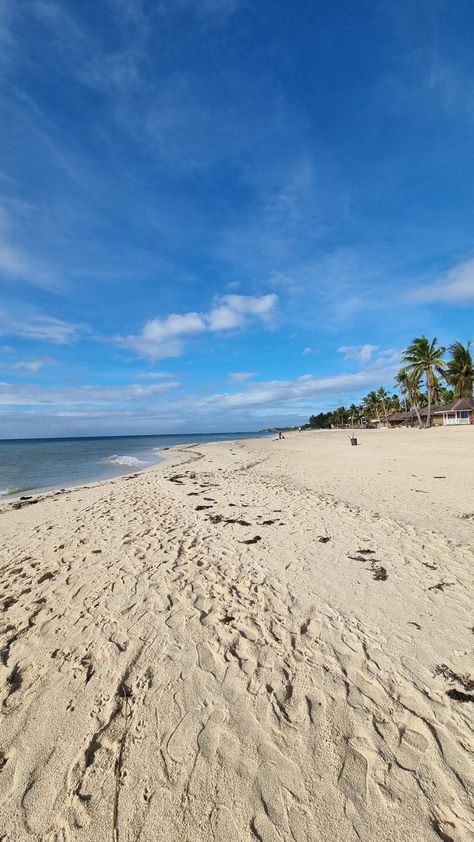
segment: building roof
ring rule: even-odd
[[[459,398],[449,404],[436,407],[432,409],[433,414],[441,414],[445,412],[453,412],[463,410],[473,410],[473,398],[464,397],[463,398]]]
[[[415,410],[411,410],[407,412],[395,411],[388,415],[388,420],[392,421],[411,420],[417,417]],[[432,415],[439,412],[447,411],[447,407],[438,405],[432,405],[431,410]],[[419,410],[420,417],[426,417],[428,412],[428,407],[424,407]]]
[[[411,412],[406,413],[399,411],[394,411],[388,415],[388,421],[403,421],[407,419],[411,419],[413,413]]]
[[[473,401],[472,397],[464,397],[458,399],[453,403],[451,408],[453,411],[460,410],[473,410]]]

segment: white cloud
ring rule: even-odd
[[[474,258],[454,267],[432,283],[420,286],[407,295],[410,300],[429,303],[436,302],[458,304],[468,303],[474,301]]]
[[[210,310],[203,313],[192,312],[184,314],[172,314],[164,319],[156,318],[146,322],[139,334],[115,338],[117,343],[151,359],[175,357],[183,353],[184,347],[183,342],[185,338],[201,333],[226,331],[244,327],[250,317],[257,318],[265,323],[269,323],[276,307],[277,297],[274,293],[262,296],[226,295],[218,298]]]
[[[201,316],[197,313],[191,312],[183,315],[173,314],[164,319],[157,318],[146,322],[139,335],[118,339],[119,344],[134,350],[143,356],[153,359],[179,356],[183,351],[182,338],[194,334],[204,332],[205,324]]]
[[[368,363],[378,349],[379,345],[367,344],[360,345],[342,346],[338,348],[338,352],[344,355],[344,359],[360,363]]]
[[[404,349],[400,348],[389,348],[379,351],[376,359],[374,363],[382,366],[389,365],[397,365],[399,368]]]
[[[236,311],[241,314],[252,314],[264,318],[269,317],[277,303],[277,298],[276,294],[269,294],[262,296],[227,295],[222,298],[224,305]]]
[[[332,376],[319,377],[311,374],[306,374],[292,380],[280,380],[251,383],[245,391],[216,394],[202,398],[194,404],[197,413],[202,406],[212,407],[221,411],[257,408],[265,410],[303,412],[312,410],[317,402],[333,397],[338,401],[352,401],[358,392],[384,385],[389,386],[399,365],[399,357],[395,358],[395,352],[391,349],[377,357],[370,366],[355,373],[343,373]]]
[[[310,347],[305,347],[302,353],[304,355],[310,355],[315,354],[318,352],[316,350]]]
[[[146,384],[128,384],[121,386],[89,386],[47,387],[5,383],[0,383],[0,403],[4,405],[48,405],[55,406],[117,404],[128,404],[140,408],[140,417],[156,410],[156,399],[160,398],[159,408],[164,417],[180,417],[199,428],[201,417],[210,415],[219,420],[231,419],[234,413],[240,411],[245,413],[254,409],[266,411],[307,412],[313,409],[319,401],[333,398],[336,402],[352,400],[359,391],[391,384],[399,362],[382,354],[369,366],[357,372],[346,372],[332,376],[319,376],[312,374],[305,374],[293,379],[249,382],[241,377],[242,389],[237,392],[230,391],[204,395],[185,394],[175,397],[166,394],[181,385],[178,381]],[[243,372],[236,374],[246,375],[251,373]]]
[[[228,379],[230,383],[234,383],[245,382],[249,380],[255,376],[255,372],[234,372],[230,373]]]
[[[231,330],[239,327],[243,324],[244,318],[239,312],[225,305],[215,307],[209,314],[209,317],[207,321],[209,330],[212,331]]]
[[[205,317],[209,331],[228,330],[244,326],[247,316],[254,316],[267,322],[273,312],[276,305],[277,297],[274,293],[260,297],[256,296],[227,295],[222,297],[219,302],[210,311]]]
[[[45,365],[55,365],[57,361],[53,358],[45,356],[26,361],[18,361],[12,365],[12,369],[23,371],[26,373],[35,373],[42,369]]]
[[[384,385],[389,388],[399,364],[393,348],[380,353],[369,366],[357,372],[320,377],[309,373],[293,379],[255,382],[242,381],[242,387],[238,392],[224,391],[212,394],[173,392],[180,384],[175,381],[142,385],[127,385],[116,387],[84,386],[57,388],[0,383],[0,402],[4,407],[1,414],[3,435],[20,436],[51,434],[138,433],[156,433],[209,431],[252,430],[277,424],[293,423],[300,424],[314,412],[357,400],[360,393]],[[17,411],[19,406],[24,407],[22,412]]]
[[[36,315],[24,318],[12,317],[0,310],[0,336],[16,336],[27,339],[50,342],[56,344],[70,344],[77,340],[79,335],[83,331],[82,327],[56,318],[43,315]]]
[[[163,372],[143,372],[134,376],[138,379],[169,379],[174,377],[175,375],[169,373]]]
[[[53,407],[59,407],[81,405],[92,405],[133,403],[140,406],[143,401],[149,401],[165,393],[177,388],[180,384],[176,380],[164,383],[144,385],[138,384],[128,384],[121,386],[106,386],[44,387],[28,384],[19,384],[4,382],[0,382],[0,405],[11,406],[34,406],[49,405]]]

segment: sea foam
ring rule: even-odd
[[[13,487],[7,488],[0,489],[0,498],[6,497],[8,496],[17,495],[23,492],[30,490],[30,487]]]
[[[101,461],[105,464],[108,464],[114,466],[120,466],[139,467],[147,465],[148,463],[133,456],[127,455],[114,455]]]

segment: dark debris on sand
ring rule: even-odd
[[[466,674],[462,675],[458,674],[445,663],[437,665],[433,673],[436,676],[442,676],[445,680],[453,682],[461,686],[463,691],[453,687],[446,691],[449,698],[463,703],[474,702],[474,694],[469,691],[474,691],[474,679]]]
[[[428,590],[440,590],[442,593],[444,590],[444,588],[454,586],[455,583],[440,582],[436,584],[429,587]]]
[[[368,555],[372,555],[375,551],[368,549],[359,549],[357,551],[358,555],[352,556],[348,556],[349,559],[365,563],[369,562],[374,581],[386,581],[388,578],[388,573],[385,567],[380,563],[378,559],[372,558],[367,558]]]

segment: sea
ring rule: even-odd
[[[31,491],[54,490],[137,472],[161,461],[165,449],[180,445],[186,445],[261,437],[269,433],[247,432],[241,433],[87,437],[18,439],[0,440],[0,501]]]

